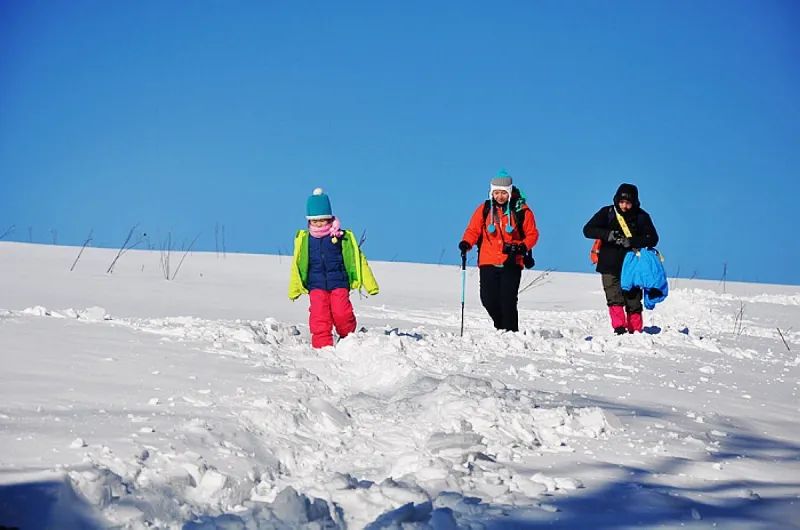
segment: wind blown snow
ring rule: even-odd
[[[495,332],[479,301],[476,269],[469,270],[464,337],[460,336],[460,269],[452,266],[374,263],[382,294],[368,299],[352,295],[361,330],[331,348],[312,350],[307,333],[307,299],[292,303],[286,299],[289,260],[278,256],[191,254],[173,282],[162,278],[158,252],[129,251],[110,274],[104,273],[115,251],[87,248],[73,273],[68,271],[79,249],[0,242],[0,528],[245,529],[270,528],[673,528],[797,528],[800,520],[800,287],[673,280],[670,298],[645,317],[646,334],[617,337],[611,333],[597,275],[525,271],[522,286],[537,278],[535,286],[520,294],[520,333]]]

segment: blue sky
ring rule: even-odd
[[[800,284],[800,254],[794,210],[800,188],[800,7],[793,1],[324,2],[0,1],[0,233],[13,224],[12,240],[43,242],[78,245],[92,228],[97,246],[117,246],[136,222],[156,246],[169,232],[176,241],[189,241],[199,232],[198,248],[214,250],[214,225],[225,225],[227,250],[260,253],[289,252],[295,230],[304,227],[305,197],[318,185],[329,191],[335,213],[359,234],[366,229],[369,259],[457,263],[459,239],[471,212],[486,195],[490,178],[505,167],[530,199],[542,236],[536,254],[540,268],[591,272],[582,226],[623,181],[634,182],[660,233],[669,274],[719,279],[727,262],[728,279]]]

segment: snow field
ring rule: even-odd
[[[729,285],[741,293],[720,293],[702,282],[672,291],[669,300],[645,317],[646,334],[618,337],[610,334],[596,276],[554,273],[520,298],[522,333],[495,332],[476,300],[476,277],[470,273],[465,337],[459,337],[458,277],[450,267],[377,263],[375,269],[384,292],[371,300],[353,297],[363,330],[322,351],[310,349],[303,304],[282,302],[284,282],[264,281],[264,290],[243,280],[267,271],[283,280],[286,263],[232,256],[230,266],[198,253],[187,262],[185,283],[170,283],[123,267],[113,279],[91,272],[71,276],[47,272],[61,249],[1,244],[4,253],[42,273],[21,278],[0,270],[8,305],[0,313],[0,354],[4,365],[0,417],[0,524],[67,522],[65,527],[174,528],[382,528],[403,523],[408,528],[488,528],[543,524],[566,529],[613,522],[621,526],[707,527],[710,523],[745,528],[791,527],[796,522],[800,448],[798,386],[800,295],[794,287]],[[271,311],[260,318],[220,318],[220,313],[250,315],[262,297]],[[171,290],[169,298],[134,296],[150,289]],[[49,496],[29,494],[28,484],[55,493]],[[226,265],[237,273],[226,283]],[[791,352],[778,336],[779,326]]]

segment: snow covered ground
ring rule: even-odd
[[[460,272],[458,267],[393,263],[372,264],[383,292],[370,299],[352,295],[362,331],[321,352],[309,348],[306,297],[295,303],[286,300],[287,257],[192,253],[173,282],[162,278],[159,252],[129,251],[107,275],[115,250],[87,249],[73,273],[68,271],[77,249],[0,242],[0,526],[28,529],[117,528],[249,529],[264,528],[600,528],[800,528],[800,287],[746,284],[676,280],[669,299],[645,317],[646,334],[617,337],[610,333],[598,275],[525,271],[522,284],[538,279],[520,298],[522,333],[494,332],[479,302],[476,269],[469,269],[465,336],[460,338]]]

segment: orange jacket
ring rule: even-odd
[[[475,210],[469,222],[462,239],[473,247],[481,237],[481,245],[479,251],[478,266],[502,265],[506,260],[508,256],[502,252],[504,243],[524,243],[527,249],[532,249],[537,243],[539,236],[533,212],[527,205],[523,205],[524,217],[523,227],[524,239],[519,239],[519,232],[516,225],[516,217],[512,211],[510,217],[506,214],[505,207],[495,209],[495,230],[492,234],[486,229],[492,222],[492,214],[489,210],[484,223],[483,215],[484,203],[482,202]],[[523,255],[517,255],[516,262],[521,268],[523,265]],[[510,220],[514,229],[511,233],[505,232]]]

